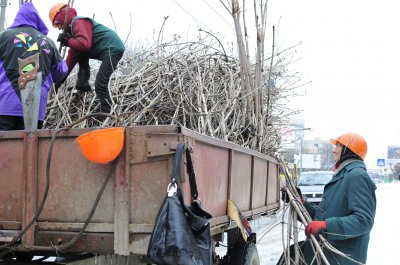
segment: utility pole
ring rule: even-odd
[[[1,1],[0,4],[0,9],[1,7],[0,14],[0,32],[4,30],[5,28],[5,13],[7,5],[7,0],[0,0]]]
[[[300,137],[300,161],[299,174],[301,174],[303,170],[303,143],[304,133],[303,131]]]
[[[300,152],[300,158],[298,162],[300,163],[299,170],[299,174],[303,172],[303,147],[304,135],[304,131],[308,131],[312,129],[310,128],[300,128],[295,130],[300,134],[300,138],[299,136],[300,144],[300,149],[299,154]]]

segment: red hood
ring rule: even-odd
[[[69,8],[68,11],[68,18],[67,22],[66,29],[68,32],[70,29],[70,25],[73,18],[77,16],[77,13],[75,9],[73,8]],[[55,18],[55,20],[62,24],[64,24],[65,19],[66,15],[66,11],[67,11],[66,7],[64,7],[58,12]]]

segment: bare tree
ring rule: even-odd
[[[397,163],[393,165],[391,164],[390,163],[390,168],[392,172],[393,176],[393,179],[399,180],[400,178],[400,163]]]
[[[255,22],[256,38],[255,40],[256,46],[255,60],[254,67],[249,67],[253,64],[249,55],[249,50],[245,11],[246,1],[244,0],[241,6],[238,0],[228,0],[227,3],[220,0],[221,3],[230,14],[232,16],[235,28],[239,59],[241,70],[242,87],[241,94],[246,100],[241,102],[242,115],[241,124],[245,129],[252,125],[256,130],[251,146],[260,151],[262,148],[263,137],[276,134],[270,125],[276,122],[277,117],[274,113],[276,110],[275,106],[280,103],[282,93],[277,91],[276,77],[284,73],[279,69],[283,64],[275,64],[274,59],[281,60],[280,54],[275,47],[275,27],[272,27],[272,44],[270,56],[266,56],[265,49],[265,40],[268,4],[268,0],[254,0],[253,5]]]

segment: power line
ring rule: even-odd
[[[209,30],[210,30],[209,28],[202,23],[194,16],[182,6],[174,0],[171,0],[177,5],[189,15],[199,24],[201,24],[201,25]]]
[[[233,30],[235,30],[230,23],[217,12],[206,0],[203,0],[208,7],[214,11],[214,13],[216,13],[228,26]]]

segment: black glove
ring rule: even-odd
[[[55,83],[54,86],[56,92],[58,92],[58,89],[61,87],[62,83]]]
[[[66,80],[68,76],[68,74],[65,78],[64,76],[64,79],[54,84],[55,91],[58,92],[58,89],[63,85]]]
[[[290,199],[287,193],[286,188],[282,188],[281,191],[281,200],[285,202],[285,203],[289,203],[290,201]],[[302,195],[302,193],[300,189],[301,188],[296,187],[296,190],[300,198],[302,203],[304,203],[304,199]]]
[[[61,43],[64,46],[69,47],[68,44],[69,39],[72,37],[70,34],[66,33],[60,33],[57,39],[57,41]]]

